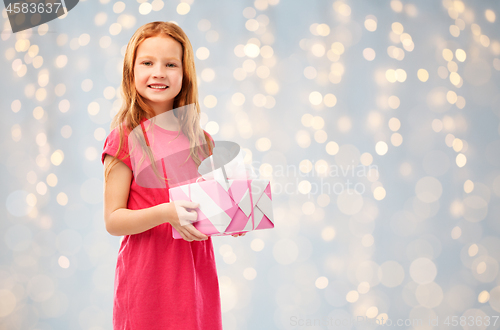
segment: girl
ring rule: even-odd
[[[162,128],[169,140],[164,150],[189,150],[189,159],[178,169],[178,176],[198,178],[197,166],[212,153],[213,139],[200,128],[198,98],[195,68],[192,46],[183,30],[174,23],[164,22],[153,22],[144,25],[137,30],[128,43],[124,60],[122,85],[123,105],[111,124],[112,130],[105,141],[102,159],[105,168],[104,177],[104,217],[106,229],[110,234],[123,237],[119,250],[115,276],[113,318],[113,330],[196,329],[222,329],[220,297],[212,240],[188,222],[196,219],[196,203],[185,201],[170,202],[167,189],[144,188],[135,181],[128,145],[128,137],[131,131],[145,121],[160,114],[169,121]],[[183,239],[174,240],[172,236],[172,226],[180,233]]]

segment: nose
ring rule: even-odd
[[[153,73],[153,77],[156,78],[164,78],[166,75],[166,68],[165,68],[161,65],[155,65],[155,67]]]

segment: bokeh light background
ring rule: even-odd
[[[1,55],[1,151],[0,324],[0,329],[77,329],[92,330],[111,329],[114,271],[120,238],[109,235],[104,228],[102,199],[103,169],[100,156],[111,118],[120,107],[121,66],[126,44],[135,30],[144,23],[157,20],[175,21],[186,31],[196,54],[203,127],[217,140],[235,141],[248,151],[247,163],[253,163],[262,177],[272,179],[276,228],[254,232],[240,238],[220,237],[213,238],[220,282],[224,329],[295,329],[292,320],[343,318],[425,320],[422,326],[401,326],[406,329],[431,329],[426,320],[438,317],[441,324],[449,316],[483,318],[500,314],[500,125],[500,3],[496,1],[302,1],[270,0],[242,1],[99,1],[82,1],[64,17],[32,29],[12,35],[5,9],[2,13]],[[316,329],[372,329],[377,326],[366,322],[342,327],[325,324],[308,327]],[[464,329],[485,329],[476,323]]]

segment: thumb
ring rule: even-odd
[[[185,207],[190,208],[197,208],[199,207],[199,203],[193,202],[187,202],[186,204],[185,202]]]

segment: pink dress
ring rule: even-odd
[[[197,241],[189,242],[182,239],[172,239],[172,227],[170,223],[164,223],[142,233],[124,236],[120,246],[117,260],[114,285],[113,330],[165,330],[169,329],[198,330],[222,330],[222,320],[219,287],[212,241],[210,237],[205,241]],[[151,207],[161,203],[169,202],[168,192],[164,189],[140,187],[132,177],[127,208],[133,210]],[[179,150],[189,150],[189,140],[182,134],[174,140],[178,132],[160,129],[164,135],[174,141],[167,145],[177,157]],[[106,139],[102,155],[103,164],[106,154],[115,155],[119,144],[119,131],[116,127]],[[184,179],[194,178],[198,175],[196,163],[190,157],[188,162],[181,167],[178,174],[177,182],[183,184]],[[124,140],[120,157],[128,154],[127,133],[124,129]],[[132,171],[130,157],[122,160]],[[183,157],[181,164],[187,158]]]

